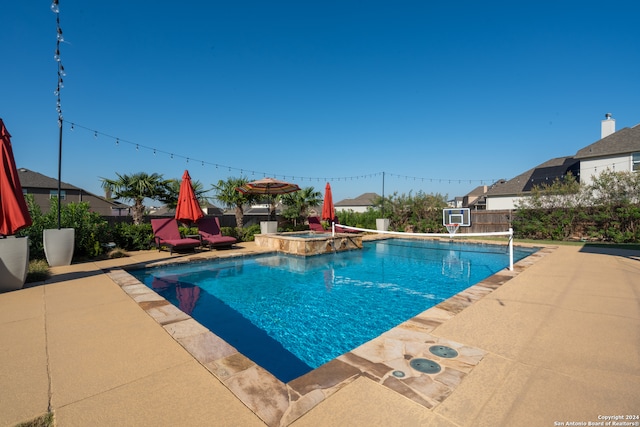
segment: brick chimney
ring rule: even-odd
[[[613,119],[611,113],[606,113],[605,116],[605,120],[602,120],[601,125],[601,139],[602,139],[614,133],[615,133],[615,119]]]

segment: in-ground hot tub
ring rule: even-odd
[[[301,232],[293,232],[269,234],[261,234],[255,235],[255,242],[257,246],[267,248],[278,251],[297,255],[308,256],[334,252],[351,250],[362,249],[362,235],[349,233],[336,233],[334,237],[330,232],[325,233],[309,231],[303,231]]]

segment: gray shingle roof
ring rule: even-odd
[[[519,175],[512,179],[505,182],[500,182],[491,187],[487,193],[488,196],[495,196],[518,195],[530,191],[534,185],[540,185],[546,183],[552,183],[555,179],[565,175],[568,171],[572,171],[579,163],[574,157],[563,157],[555,158],[541,164]]]
[[[18,171],[20,182],[23,189],[35,188],[42,189],[57,189],[58,184],[58,180],[24,168],[19,168]],[[85,194],[89,194],[103,200],[107,203],[119,208],[124,208],[129,206],[116,200],[108,200],[102,196],[96,195],[83,189],[61,181],[61,190],[72,190],[81,192]]]
[[[31,171],[25,168],[19,168],[18,170],[20,182],[22,187],[31,188],[57,189],[58,183],[57,179],[54,179],[33,171]],[[65,182],[61,182],[61,189],[72,190],[81,190],[81,189]]]
[[[373,202],[376,198],[381,197],[374,193],[365,193],[353,199],[344,199],[334,204],[334,206],[338,207],[343,206],[373,206]]]
[[[624,154],[636,152],[640,152],[640,124],[630,128],[624,128],[592,144],[585,147],[578,151],[575,157],[577,159],[585,159],[594,157],[609,156],[619,154]]]
[[[579,150],[575,156],[554,158],[505,182],[494,185],[488,192],[487,196],[497,196],[518,195],[530,191],[534,186],[553,182],[556,178],[561,177],[570,172],[578,177],[580,160],[597,157],[601,157],[640,152],[640,124],[630,128],[624,128]]]

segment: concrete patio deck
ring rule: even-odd
[[[362,374],[291,423],[294,427],[319,426],[488,426],[518,425],[553,426],[577,422],[606,424],[608,416],[631,416],[615,421],[640,425],[640,388],[640,252],[560,245],[499,287],[431,330],[431,335],[485,351],[483,359],[440,404],[430,409]],[[0,295],[0,425],[12,426],[52,410],[58,426],[107,426],[122,425],[151,426],[265,426],[264,422],[154,320],[103,271],[115,267],[170,258],[167,252],[133,252],[132,257],[53,268],[53,275],[45,284]],[[207,251],[187,256],[173,255],[172,260],[260,252],[253,244],[244,243],[230,251]]]

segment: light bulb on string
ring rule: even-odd
[[[94,138],[97,139],[98,135],[97,131],[94,131]]]
[[[139,146],[140,145],[136,144],[136,151],[139,151]]]
[[[53,13],[59,13],[59,11],[58,0],[54,0],[51,5],[51,9]]]
[[[119,143],[119,138],[116,138],[116,144],[118,147]]]

